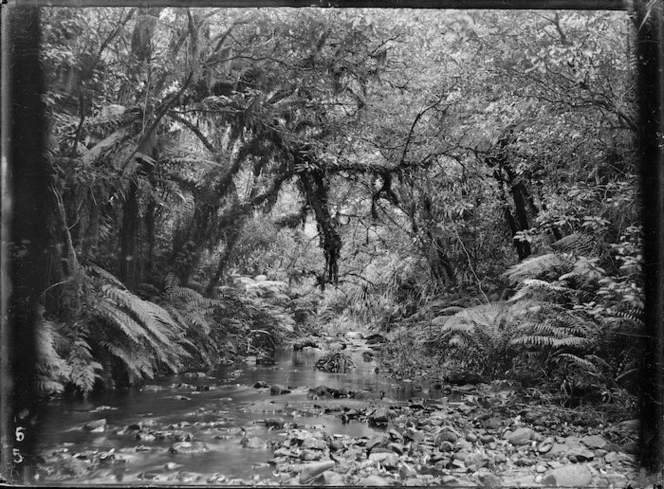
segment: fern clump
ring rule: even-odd
[[[442,358],[449,368],[468,370],[489,378],[499,378],[512,367],[512,361],[516,348],[510,341],[514,328],[514,319],[510,304],[503,302],[495,302],[466,308],[448,317],[440,316],[432,322],[442,324],[438,330],[434,330],[424,341],[430,350],[434,351]]]
[[[579,250],[592,251],[591,240],[576,236],[558,244],[558,249],[570,252],[565,254],[555,252],[526,260],[510,268],[505,275],[518,289],[510,301],[520,313],[512,345],[525,349],[521,355],[524,365],[540,364],[551,380],[556,380],[567,395],[580,389],[588,392],[592,390],[603,392],[613,388],[633,370],[639,313],[634,314],[621,311],[622,304],[620,291],[628,290],[636,296],[640,293],[635,287],[620,287],[625,279],[610,274],[599,265],[600,257],[590,257],[576,254]],[[632,300],[632,304],[639,305],[639,300]]]
[[[183,361],[188,355],[182,344],[185,331],[184,327],[174,319],[168,311],[156,303],[142,299],[128,290],[112,275],[95,270],[97,276],[93,281],[94,300],[88,313],[91,331],[98,346],[104,349],[125,368],[130,384],[145,378],[151,378],[158,372],[176,372],[183,366]]]

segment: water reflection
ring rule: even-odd
[[[198,379],[182,375],[171,376],[154,382],[159,388],[106,393],[89,400],[56,399],[45,405],[41,419],[39,449],[46,458],[59,448],[77,452],[93,449],[109,451],[113,449],[128,461],[120,476],[114,472],[111,478],[116,482],[119,476],[124,482],[135,480],[146,471],[162,469],[175,460],[183,470],[200,473],[222,472],[230,477],[249,477],[267,470],[263,465],[273,456],[271,450],[242,450],[237,430],[242,426],[252,435],[268,440],[279,435],[256,423],[268,417],[278,416],[300,425],[312,425],[332,433],[371,437],[374,430],[365,423],[353,422],[344,425],[337,417],[292,416],[246,411],[256,401],[275,402],[282,405],[308,402],[306,395],[308,388],[320,385],[351,391],[383,391],[389,399],[406,400],[413,396],[422,397],[422,392],[414,391],[410,384],[392,382],[381,374],[375,373],[376,363],[363,361],[361,350],[349,352],[356,367],[346,374],[321,372],[313,367],[323,353],[315,350],[301,351],[287,349],[276,352],[273,365],[234,365],[217,369]],[[174,455],[168,452],[173,440],[155,440],[150,443],[141,442],[126,432],[126,426],[138,423],[152,423],[164,429],[180,427],[193,435],[194,439],[208,444],[209,453],[194,455]],[[271,397],[266,389],[252,388],[260,380],[270,385],[279,384],[295,390],[292,394]],[[108,427],[104,433],[93,433],[82,428],[87,422],[104,418]],[[136,451],[139,445],[148,445],[146,452]],[[225,440],[219,433],[226,433],[225,426],[229,435]],[[210,422],[215,422],[215,429],[210,428]]]

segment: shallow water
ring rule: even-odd
[[[250,479],[254,477],[269,478],[273,468],[266,463],[274,457],[271,449],[257,450],[242,447],[240,428],[244,428],[248,436],[261,438],[268,442],[284,436],[283,430],[269,430],[259,421],[276,417],[309,429],[360,437],[373,435],[375,430],[364,423],[351,421],[345,425],[335,416],[308,416],[306,407],[322,401],[311,401],[306,398],[307,389],[319,385],[356,391],[383,391],[388,399],[402,401],[415,397],[428,397],[427,392],[415,391],[409,383],[394,383],[381,374],[375,373],[376,363],[363,361],[361,352],[365,347],[359,342],[348,350],[356,366],[346,373],[325,373],[314,368],[315,361],[325,354],[318,350],[294,351],[290,349],[277,352],[272,365],[234,365],[207,372],[204,378],[190,378],[182,374],[160,379],[152,383],[158,390],[147,388],[104,394],[88,400],[52,400],[45,406],[41,419],[38,453],[46,460],[42,467],[56,466],[58,450],[69,455],[90,450],[111,451],[124,462],[100,469],[94,473],[78,474],[73,469],[70,477],[63,477],[62,472],[41,470],[41,482],[48,482],[143,483],[150,481],[181,483],[204,483],[211,475],[220,473],[229,478]],[[127,425],[152,423],[159,430],[181,430],[193,435],[193,440],[205,443],[210,451],[197,454],[171,454],[169,449],[177,439],[137,440],[135,432],[127,431]],[[268,389],[256,389],[252,386],[259,381],[286,386],[294,390],[289,394],[270,396]],[[85,423],[104,418],[108,422],[104,432],[96,433],[84,429]],[[261,401],[263,406],[272,402],[277,410],[286,407],[285,412],[253,412],[252,406]],[[198,480],[182,480],[188,472],[200,475]],[[195,391],[196,385],[211,390]],[[150,451],[136,450],[139,445]],[[348,401],[334,400],[337,405]]]

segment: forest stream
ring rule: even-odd
[[[594,426],[591,421],[569,417],[565,421],[542,406],[526,413],[515,401],[513,390],[500,384],[484,385],[414,387],[410,382],[395,382],[382,374],[363,339],[352,339],[344,351],[355,365],[344,373],[329,373],[316,369],[316,362],[330,353],[326,350],[285,348],[277,351],[269,364],[238,363],[209,372],[191,372],[164,378],[142,387],[124,392],[110,392],[85,400],[59,399],[49,401],[42,412],[37,477],[40,483],[148,484],[267,484],[388,485],[401,484],[469,486],[499,484],[538,486],[573,481],[621,488],[636,475],[633,453],[634,423],[618,423],[610,427]],[[352,397],[317,396],[314,388],[324,385],[331,392]]]
[[[368,350],[361,340],[355,340],[347,352],[356,366],[345,373],[327,373],[315,368],[315,363],[327,352],[308,348],[302,351],[286,348],[276,352],[272,364],[235,364],[208,372],[193,372],[166,377],[144,387],[123,392],[109,392],[87,400],[61,399],[50,401],[44,410],[39,450],[46,463],[39,466],[45,482],[51,480],[48,473],[60,481],[124,483],[135,481],[184,482],[204,482],[220,472],[227,477],[247,480],[269,478],[275,468],[267,462],[274,458],[273,452],[254,440],[255,448],[244,449],[242,445],[243,433],[267,442],[284,437],[284,426],[323,431],[331,435],[349,435],[355,437],[372,437],[380,428],[360,422],[345,422],[333,415],[319,417],[320,405],[366,407],[370,404],[406,401],[413,397],[413,388],[408,382],[396,383],[376,371],[376,362],[363,360],[362,351]],[[385,400],[357,401],[353,399],[312,399],[307,397],[308,389],[321,385],[353,392],[385,393]],[[77,464],[74,460],[87,460],[86,456],[69,458],[92,451],[125,463],[114,463],[91,473],[84,469],[86,463]],[[292,392],[272,396],[269,388],[273,385],[286,387]],[[177,441],[184,442],[182,449],[193,453],[177,453]],[[266,418],[283,426],[266,427]],[[253,387],[261,382],[268,386],[263,388]],[[193,449],[185,444],[194,439]]]

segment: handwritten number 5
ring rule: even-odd
[[[23,462],[24,460],[23,456],[21,454],[19,449],[18,448],[14,448],[12,452],[14,456],[14,463],[19,464]]]

